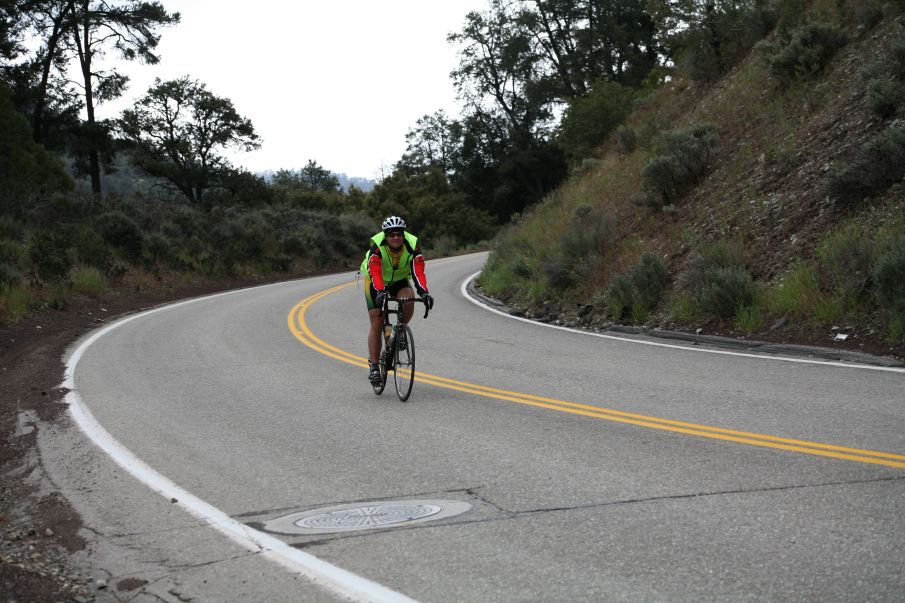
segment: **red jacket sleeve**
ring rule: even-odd
[[[374,246],[368,259],[368,272],[371,278],[374,288],[378,291],[382,291],[385,287],[382,276],[382,257],[378,248]]]
[[[425,272],[425,259],[418,249],[412,261],[413,265],[414,281],[419,294],[422,295],[428,291],[428,289]]]

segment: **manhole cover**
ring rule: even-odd
[[[290,534],[319,534],[374,529],[386,527],[394,527],[441,519],[460,514],[470,510],[471,504],[459,501],[418,501],[384,501],[350,504],[295,513],[274,519],[265,523],[264,528],[269,531]]]

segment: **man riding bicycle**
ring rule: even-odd
[[[425,263],[417,237],[406,231],[406,225],[402,217],[392,216],[385,219],[382,224],[382,231],[370,238],[371,246],[360,269],[365,275],[365,293],[370,323],[368,338],[369,368],[369,381],[373,384],[380,384],[381,378],[378,362],[381,349],[381,330],[383,325],[382,308],[387,297],[412,297],[414,293],[409,279],[413,280],[415,288],[430,310],[433,306],[433,299],[428,290],[424,269]],[[410,302],[404,306],[403,322],[408,324],[414,312],[414,304]]]

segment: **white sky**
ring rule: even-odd
[[[115,60],[116,68],[132,77],[125,98],[99,106],[99,117],[115,117],[146,91],[156,77],[166,80],[188,75],[206,84],[211,93],[231,99],[240,115],[248,117],[263,140],[260,151],[231,156],[233,163],[254,171],[301,168],[311,159],[333,172],[374,179],[396,162],[405,150],[405,134],[421,116],[444,108],[452,117],[459,113],[449,72],[457,66],[456,50],[446,42],[447,33],[460,31],[469,10],[487,10],[488,0],[319,0],[313,1],[161,0],[168,12],[181,12],[181,23],[162,30],[158,66]]]

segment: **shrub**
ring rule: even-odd
[[[873,240],[858,226],[849,226],[830,233],[817,247],[818,266],[820,282],[825,289],[850,294],[859,297],[864,293],[870,284],[872,265],[875,253]]]
[[[905,87],[900,83],[893,80],[885,79],[874,79],[869,82],[867,89],[867,103],[871,111],[883,119],[891,118],[905,102]]]
[[[679,53],[679,64],[689,78],[699,81],[713,81],[737,63],[757,41],[764,37],[775,26],[778,16],[775,7],[769,3],[742,3],[723,2],[709,4],[701,22],[690,27],[680,34],[681,46]]]
[[[894,249],[880,257],[873,272],[872,278],[876,291],[877,300],[881,307],[896,311],[905,310],[905,244],[898,248]]]
[[[635,90],[612,81],[600,80],[594,83],[590,93],[571,102],[561,122],[559,141],[569,158],[573,161],[590,155],[595,147],[601,144],[612,131],[631,113],[633,100],[636,96]]]
[[[103,276],[97,268],[91,267],[81,266],[73,269],[71,275],[73,291],[79,294],[95,297],[103,293],[105,289],[105,284]]]
[[[770,290],[769,303],[770,310],[774,313],[801,319],[809,316],[821,299],[819,284],[817,274],[804,263],[794,265],[778,286]]]
[[[29,302],[29,297],[27,291],[19,286],[0,285],[0,322],[10,324],[15,322],[27,313]]]
[[[115,258],[114,250],[96,230],[86,227],[79,230],[74,242],[77,260],[83,265],[94,266],[106,271],[111,267],[114,262]]]
[[[22,275],[16,266],[0,261],[0,287],[9,287],[17,284],[21,281]]]
[[[887,340],[893,344],[905,344],[905,311],[901,311],[893,313],[887,325],[888,331]]]
[[[29,257],[35,274],[38,279],[45,282],[53,282],[64,278],[68,273],[72,264],[68,254],[68,244],[64,238],[56,234],[45,231],[38,231],[32,234],[29,252]]]
[[[113,247],[120,250],[128,260],[136,262],[141,259],[144,249],[144,234],[136,222],[130,217],[120,211],[112,211],[100,215],[97,220],[98,231],[105,241]]]
[[[882,6],[877,2],[859,2],[854,9],[854,17],[857,24],[863,26],[868,29],[872,29],[882,21],[884,15]]]
[[[702,310],[723,319],[733,318],[741,307],[750,306],[754,299],[756,291],[755,285],[749,273],[745,269],[732,267],[733,268],[720,268],[714,271],[707,273],[704,285],[700,293],[699,300]]]
[[[758,44],[758,49],[764,56],[771,74],[784,88],[794,82],[817,74],[826,66],[838,50],[847,43],[846,35],[838,26],[824,23],[807,23],[790,31],[787,36],[776,42],[765,42]]]
[[[4,239],[16,242],[24,242],[25,238],[25,226],[11,217],[10,216],[0,215],[0,239]]]
[[[617,130],[615,136],[615,144],[617,152],[624,154],[629,154],[635,151],[637,147],[637,136],[634,130],[625,126],[620,126]]]
[[[606,292],[605,297],[606,304],[610,315],[613,319],[618,320],[622,319],[626,311],[630,309],[634,304],[634,291],[632,285],[631,279],[628,275],[620,274],[615,274],[611,280]]]
[[[896,76],[900,78],[905,78],[905,37],[901,37],[893,43],[892,49],[893,69]]]
[[[697,124],[684,129],[664,133],[658,142],[658,154],[651,158],[643,169],[642,174],[649,189],[659,195],[663,201],[662,205],[670,204],[700,180],[710,169],[713,157],[717,151],[719,139],[715,126],[707,124]]]
[[[738,307],[734,318],[733,325],[735,328],[748,334],[758,330],[762,325],[764,321],[764,316],[763,309],[757,302],[750,305],[745,305]]]
[[[657,253],[645,252],[629,272],[631,283],[634,288],[636,305],[647,311],[653,310],[658,304],[663,291],[668,281],[667,268],[664,261]]]
[[[837,167],[827,182],[827,192],[840,207],[854,206],[870,196],[884,193],[893,184],[901,180],[905,174],[905,122],[894,122],[883,132],[877,135],[860,147],[848,161]]]

